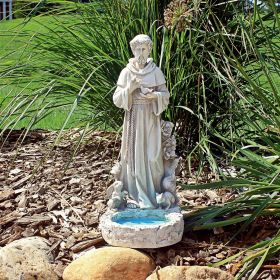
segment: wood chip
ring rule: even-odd
[[[52,218],[48,216],[36,215],[34,215],[30,217],[24,217],[17,220],[16,224],[21,225],[28,225],[33,223],[40,224],[48,224],[52,222]]]
[[[16,212],[12,212],[8,214],[3,217],[0,218],[0,226],[2,226],[14,221],[23,216],[23,214]]]
[[[7,200],[13,197],[14,197],[15,193],[14,191],[9,189],[10,190],[5,190],[0,193],[0,202]]]
[[[47,202],[47,207],[48,211],[50,211],[57,207],[60,203],[60,201],[56,199],[52,199]]]
[[[24,184],[31,178],[31,175],[29,175],[23,178],[18,181],[14,182],[11,186],[12,189],[15,189],[22,186]]]
[[[104,240],[102,237],[98,237],[98,238],[91,240],[83,241],[78,243],[72,247],[71,246],[71,250],[75,253],[81,252],[82,251],[88,248],[96,245],[105,241]]]

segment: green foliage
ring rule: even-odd
[[[227,83],[225,79],[230,69],[233,78],[237,79],[237,73],[234,68],[228,69],[228,57],[232,51],[239,56],[245,48],[240,38],[240,29],[236,21],[236,16],[233,11],[236,6],[228,5],[222,1],[195,1],[186,7],[186,12],[191,14],[189,22],[188,21],[182,29],[181,16],[177,14],[176,5],[171,11],[171,15],[166,14],[167,22],[169,17],[173,17],[174,26],[164,32],[164,42],[162,67],[167,77],[172,98],[168,113],[169,118],[177,124],[176,131],[183,141],[182,145],[184,150],[188,150],[190,160],[197,154],[199,159],[207,160],[215,171],[217,171],[214,155],[218,152],[216,148],[220,142],[213,132],[214,130],[230,139],[235,132],[235,121],[233,111],[233,105],[239,98],[231,84]],[[228,43],[232,44],[232,50],[226,48]],[[245,61],[248,57],[241,58]]]
[[[235,154],[230,150],[225,150],[225,153],[232,153],[233,163],[240,171],[237,178],[224,178],[224,181],[202,185],[184,186],[189,189],[218,188],[225,187],[239,189],[240,193],[237,198],[222,205],[208,207],[192,215],[189,220],[190,226],[199,229],[206,229],[244,222],[233,235],[232,239],[249,226],[256,218],[269,216],[280,217],[280,181],[279,177],[280,169],[280,163],[279,158],[280,154],[279,97],[280,66],[279,62],[280,50],[280,25],[278,13],[269,11],[265,14],[259,12],[256,5],[253,12],[246,17],[240,16],[238,20],[242,28],[242,39],[246,46],[246,56],[250,58],[245,65],[240,58],[232,53],[227,57],[229,68],[238,69],[238,78],[243,82],[240,83],[229,75],[224,77],[225,81],[235,87],[240,97],[239,101],[234,104],[234,112],[242,129],[235,134],[232,140],[239,149]],[[218,266],[231,261],[244,253],[249,255],[242,260],[243,265],[235,279],[240,279],[245,276],[253,279],[263,263],[280,251],[279,232],[270,240],[260,242],[243,252],[216,264]],[[225,141],[229,149],[231,142],[222,135],[215,134]],[[229,51],[232,45],[227,45]]]
[[[266,260],[276,255],[280,250],[280,231],[278,231],[276,235],[270,240],[266,240],[258,243],[243,251],[227,259],[217,263],[213,266],[216,267],[225,264],[243,255],[245,255],[241,262],[243,266],[242,270],[239,273],[235,279],[239,279],[247,273],[245,272],[251,271],[251,272],[246,279],[251,280],[255,279],[256,274]]]
[[[127,38],[132,38],[137,31],[148,33],[150,25],[156,18],[156,11],[151,11],[148,16],[139,0],[136,6],[133,2],[128,6],[122,1],[104,1],[101,8],[98,3],[81,6],[79,13],[75,15],[75,22],[58,18],[56,28],[49,28],[49,32],[39,35],[35,35],[36,39],[32,41],[32,48],[28,50],[29,58],[22,63],[18,63],[15,67],[14,61],[1,71],[5,84],[21,83],[27,85],[36,82],[37,90],[27,94],[19,94],[10,105],[20,104],[21,109],[26,111],[22,115],[19,110],[13,110],[13,114],[4,112],[11,112],[9,105],[2,113],[2,127],[6,128],[11,126],[16,116],[20,114],[20,118],[28,118],[31,114],[34,121],[38,120],[37,111],[33,110],[32,106],[28,108],[30,101],[45,100],[42,104],[49,103],[40,110],[42,117],[61,107],[68,106],[70,113],[75,111],[70,109],[78,107],[79,121],[74,124],[78,126],[87,126],[88,122],[94,127],[119,127],[122,122],[121,115],[112,104],[111,96],[118,76],[121,69],[126,63],[130,56]],[[134,13],[140,13],[143,19],[134,19]],[[145,6],[150,4],[146,1]],[[152,6],[156,3],[151,3]]]
[[[9,21],[3,21],[0,25],[0,47],[1,51],[0,56],[0,70],[2,73],[0,80],[0,119],[1,127],[4,128],[4,119],[8,124],[8,120],[15,121],[15,124],[10,124],[13,128],[29,127],[30,121],[27,116],[17,120],[19,114],[11,108],[22,98],[34,90],[40,88],[40,84],[35,80],[31,82],[29,81],[25,82],[20,79],[7,78],[10,70],[30,60],[30,56],[33,53],[28,51],[33,49],[32,38],[41,34],[45,34],[54,29],[57,28],[57,22],[53,16],[43,16],[30,19],[16,19]],[[49,110],[49,114],[45,115],[42,119],[37,118],[37,123],[32,127],[36,128],[59,129],[63,124],[64,120],[68,113],[69,108],[65,107],[61,107],[60,110],[55,110],[55,106],[53,110]],[[60,20],[75,22],[75,18],[68,16],[60,16]]]
[[[13,110],[13,115],[6,113],[2,119],[2,127],[6,128],[15,125],[23,118],[30,120],[29,128],[33,126],[52,111],[61,107],[68,108],[71,115],[77,112],[75,120],[70,116],[65,120],[74,120],[73,126],[118,129],[122,123],[122,113],[112,103],[112,96],[119,73],[132,55],[129,48],[129,42],[136,34],[145,33],[151,36],[154,44],[152,54],[155,61],[162,69],[166,77],[168,87],[171,93],[170,105],[164,117],[176,122],[176,131],[179,141],[179,154],[189,154],[189,159],[199,157],[202,166],[205,160],[211,163],[213,169],[217,171],[214,155],[214,151],[219,143],[214,131],[231,139],[235,131],[233,105],[239,98],[234,87],[224,79],[229,69],[233,79],[238,79],[236,70],[232,68],[228,69],[228,59],[232,52],[246,61],[247,57],[241,55],[244,46],[240,36],[240,27],[236,22],[233,6],[222,2],[218,5],[210,1],[209,5],[199,1],[187,5],[184,12],[188,13],[189,19],[183,28],[177,29],[182,16],[173,10],[171,26],[167,26],[168,14],[163,17],[163,11],[168,1],[106,0],[85,5],[79,5],[73,24],[57,17],[57,27],[49,28],[49,32],[41,35],[36,35],[28,52],[28,59],[20,63],[9,65],[0,72],[6,84],[13,84],[15,80],[25,85],[33,83],[32,93],[18,95],[11,105],[20,104],[20,110]],[[34,109],[32,103],[41,106],[39,111]],[[226,48],[227,44],[232,44],[231,50]],[[5,112],[11,112],[9,105]],[[34,81],[38,86],[34,91]]]
[[[67,1],[67,0],[60,1],[46,0],[16,0],[14,1],[13,2],[13,18],[23,18],[40,15],[54,14],[58,14],[67,12],[70,13],[71,11],[75,11],[76,7],[74,3],[78,1],[71,0]]]

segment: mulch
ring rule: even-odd
[[[52,254],[55,258],[54,264],[56,273],[60,278],[66,265],[89,249],[102,247],[107,244],[102,237],[98,228],[99,217],[105,212],[107,203],[106,190],[114,180],[109,171],[117,160],[120,147],[120,136],[115,133],[96,131],[88,135],[73,158],[73,152],[75,148],[73,139],[80,136],[78,130],[69,130],[58,144],[54,144],[58,133],[40,130],[30,131],[22,141],[23,130],[6,131],[0,146],[0,247],[20,238],[34,236],[40,236],[49,240]],[[274,233],[277,222],[273,219],[265,223],[260,219],[254,222],[249,230],[239,236],[236,241],[226,244],[236,227],[230,227],[204,231],[186,231],[181,242],[173,246],[157,249],[142,250],[152,256],[158,266],[163,267],[167,265],[209,265],[226,258],[253,244],[258,233],[258,238],[267,238]],[[208,168],[197,178],[194,170],[189,171],[185,164],[181,162],[178,178],[178,193],[182,205],[188,205],[189,209],[222,203],[233,198],[237,194],[230,191],[221,190],[193,191],[183,189],[182,184],[206,182],[217,180],[216,176]],[[280,279],[279,267],[272,262],[263,267],[256,279]],[[240,269],[240,259],[232,263],[221,268],[235,274]]]

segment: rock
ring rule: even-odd
[[[4,247],[0,249],[0,279],[3,280],[19,280],[17,279],[30,280],[36,279],[39,280],[56,280],[58,279],[57,275],[53,272],[53,268],[51,264],[52,258],[49,253],[49,247],[46,239],[39,237],[29,237],[27,238],[23,238],[12,242]]]
[[[183,279],[190,280],[234,280],[233,276],[228,273],[216,268],[213,268],[205,266],[168,266],[154,273],[147,278],[147,280],[159,280],[157,279],[166,280],[185,280]]]
[[[155,265],[152,259],[148,256],[134,249],[118,247],[105,247],[103,248],[90,250],[82,256],[68,265],[64,271],[63,276],[63,280],[91,280],[95,279],[102,280],[144,280],[150,272],[154,270]]]

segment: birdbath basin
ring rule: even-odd
[[[124,212],[119,213],[113,216],[112,219],[115,223],[122,225],[139,227],[144,226],[160,225],[164,224],[168,222],[168,218],[163,211],[155,211],[155,210],[151,213],[154,215],[147,216],[145,212],[144,213],[142,209],[142,212],[129,211],[124,213]],[[151,210],[148,211],[151,212]]]
[[[160,225],[165,223],[168,221],[166,217],[163,217],[153,216],[151,217],[120,217],[115,219],[114,222],[115,222],[122,225],[134,226],[153,225]]]
[[[110,244],[116,246],[135,248],[158,248],[172,245],[180,241],[183,235],[184,225],[183,217],[178,207],[167,210],[157,209],[126,209],[122,211],[115,212],[111,211],[106,212],[100,219],[100,228],[104,239]]]

